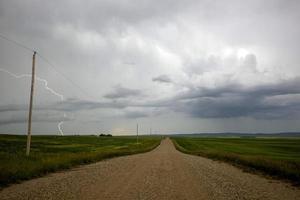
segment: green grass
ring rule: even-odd
[[[26,136],[6,135],[0,135],[0,186],[4,186],[9,184],[44,175],[48,173],[63,169],[67,169],[77,165],[95,162],[104,159],[118,156],[134,154],[149,151],[153,149],[160,144],[160,137],[139,137],[139,142],[137,145],[135,137],[107,137],[85,136],[32,136],[31,151],[29,158],[25,156],[26,142]]]
[[[197,155],[228,162],[247,169],[263,172],[265,174],[289,180],[298,184],[300,183],[300,138],[199,138],[173,137],[172,139],[177,149],[185,153]]]

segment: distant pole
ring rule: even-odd
[[[152,135],[152,128],[150,128],[150,135]]]
[[[33,98],[34,92],[35,74],[35,62],[36,52],[33,53],[32,62],[32,70],[31,85],[30,102],[29,107],[28,124],[27,141],[26,152],[26,156],[29,156],[30,152],[31,136],[31,130],[32,116]]]
[[[139,127],[137,123],[136,134],[136,138],[137,140],[136,140],[138,144],[138,138]]]

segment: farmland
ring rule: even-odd
[[[118,156],[127,155],[145,152],[151,150],[160,144],[160,137],[139,137],[139,143],[136,143],[136,137],[107,137],[85,136],[32,136],[31,153],[29,157],[25,157],[26,141],[26,136],[6,135],[0,135],[0,186],[2,186],[23,180],[29,179],[62,169],[67,169],[77,165],[95,162],[104,159]]]
[[[267,175],[275,176],[281,178],[290,180],[297,183],[300,183],[300,138],[214,138],[180,137],[173,137],[172,139],[177,149],[185,153],[207,157],[213,159],[225,161],[248,170],[254,170],[258,172],[262,172]]]

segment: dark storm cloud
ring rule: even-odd
[[[113,91],[103,96],[110,99],[118,99],[130,97],[138,96],[142,95],[142,92],[139,90],[126,88],[119,85],[120,86],[116,86]]]
[[[265,119],[271,119],[276,118],[281,119],[292,118],[296,118],[300,117],[300,102],[296,102],[297,95],[300,95],[300,78],[296,78],[291,80],[282,81],[278,83],[261,85],[260,86],[246,87],[238,84],[225,86],[221,88],[216,88],[212,89],[206,88],[200,88],[192,90],[184,94],[179,95],[175,98],[176,102],[173,106],[173,110],[186,113],[194,117],[205,118],[221,118],[244,117],[251,117]],[[280,103],[280,100],[276,102],[267,100],[281,96],[283,98],[289,97],[296,100],[290,102]],[[281,101],[285,101],[282,98]]]
[[[172,80],[169,76],[165,75],[160,75],[160,76],[152,78],[152,81],[155,82],[167,83],[171,83],[172,81]]]
[[[101,109],[113,109],[138,108],[155,108],[167,112],[166,108],[179,112],[188,114],[193,117],[198,118],[221,118],[244,117],[265,118],[269,119],[274,118],[296,118],[300,116],[299,113],[300,103],[292,99],[296,98],[295,95],[300,95],[300,77],[295,79],[282,81],[277,83],[248,87],[243,86],[239,84],[231,84],[216,88],[208,88],[202,87],[191,89],[189,91],[164,100],[154,101],[143,101],[141,102],[133,100],[114,100],[121,98],[140,94],[140,92],[132,92],[132,90],[122,90],[121,94],[115,94],[113,100],[103,102],[91,101],[76,99],[68,99],[62,102],[58,102],[50,105],[37,105],[34,109],[38,111],[51,111],[51,110],[71,112]],[[0,112],[26,111],[28,106],[22,105],[1,105]],[[125,117],[132,118],[136,118],[149,116],[149,112],[140,111],[125,111]],[[289,98],[289,101],[285,101],[285,98]]]
[[[199,99],[183,103],[182,108],[187,113],[194,117],[201,118],[223,118],[246,117],[252,117],[258,119],[292,119],[299,118],[300,116],[299,114],[300,104],[292,105],[283,105],[285,106],[277,105],[267,105],[263,103],[261,97],[255,97],[239,98],[237,99],[230,97],[226,98],[218,99]]]
[[[298,98],[294,95],[300,95],[300,88],[297,86],[300,85],[300,78],[294,78],[296,79],[282,81],[277,83],[246,87],[240,84],[230,84],[217,88],[210,88],[200,87],[164,100],[156,101],[145,101],[141,102],[135,101],[122,101],[96,102],[90,101],[72,100],[57,104],[54,109],[60,110],[60,104],[62,105],[61,109],[68,111],[72,111],[90,109],[108,108],[113,109],[138,108],[155,108],[159,110],[164,110],[164,112],[158,112],[158,115],[168,112],[168,109],[187,114],[196,118],[222,118],[245,117],[251,117],[259,119],[281,119],[296,118],[300,117],[299,113],[300,103],[293,99]],[[136,118],[149,116],[149,112],[139,111],[125,111],[125,117],[132,118]],[[284,97],[278,100],[269,101],[278,97]],[[285,102],[285,98],[289,98],[289,101]]]
[[[225,84],[221,86],[215,88],[201,87],[196,87],[189,89],[189,91],[179,94],[174,98],[177,99],[182,100],[187,99],[194,99],[208,97],[214,97],[214,98],[226,96],[239,96],[243,97],[250,96],[255,97],[266,96],[270,96],[290,94],[300,94],[300,87],[296,86],[300,84],[300,77],[291,79],[277,82],[278,83],[267,84],[263,84],[255,86],[247,86],[236,83]]]

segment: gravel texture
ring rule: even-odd
[[[0,200],[13,199],[79,199],[120,199],[124,200],[147,199],[157,199],[161,200],[168,199],[172,200],[179,199],[193,200],[194,199],[227,199],[244,199],[283,200],[296,199],[300,200],[300,188],[294,187],[287,183],[264,178],[257,175],[250,174],[228,164],[178,152],[173,145],[170,139],[164,139],[159,147],[152,151],[147,153],[122,157],[111,159],[88,165],[75,168],[71,170],[52,174],[44,177],[31,180],[5,188],[0,191]]]

